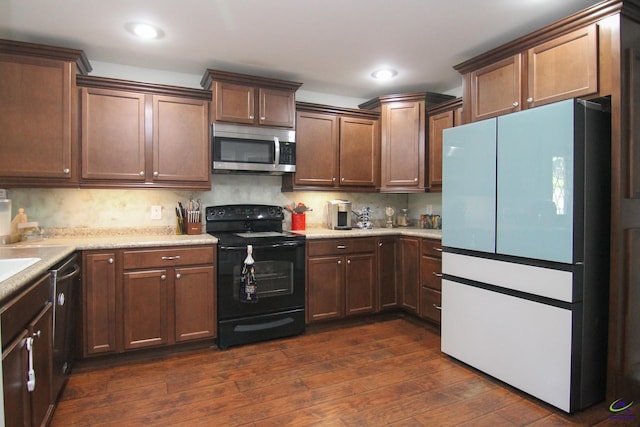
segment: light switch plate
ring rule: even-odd
[[[151,219],[154,220],[161,220],[162,218],[162,207],[159,205],[152,205],[151,208]]]

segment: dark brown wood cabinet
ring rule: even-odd
[[[113,252],[88,251],[83,254],[84,284],[83,324],[84,356],[90,356],[128,351],[142,348],[161,347],[186,342],[216,338],[216,307],[215,246],[203,246],[169,247],[149,249],[117,250]]]
[[[381,112],[381,175],[380,192],[424,192],[426,187],[426,123],[425,108],[452,99],[452,96],[430,93],[419,93],[391,95],[375,98],[360,105],[360,108]]]
[[[420,294],[420,238],[405,236],[399,237],[399,265],[400,269],[399,273],[400,287],[400,307],[413,314],[419,314]]]
[[[378,113],[333,107],[323,105],[304,103],[297,103],[296,134],[296,174],[283,177],[283,189],[289,190],[294,189],[330,189],[343,187],[348,190],[375,191],[379,184],[379,149],[380,145]]]
[[[105,187],[168,187],[198,189],[210,189],[209,98],[210,94],[205,91],[129,82],[112,79],[85,77],[78,79],[81,96],[81,124],[82,168],[81,185]]]
[[[34,426],[47,425],[52,415],[55,401],[51,388],[52,377],[53,344],[52,337],[53,311],[50,290],[50,276],[45,275],[0,308],[0,321],[2,328],[2,356],[4,411],[5,417],[3,426]],[[33,368],[33,376],[29,377],[29,367]]]
[[[427,177],[427,189],[431,192],[437,192],[442,190],[442,167],[443,145],[443,130],[462,124],[462,98],[457,99],[440,104],[432,108],[427,111],[428,119],[428,140],[427,144],[428,148]]]
[[[83,357],[95,355],[114,353],[118,351],[117,343],[118,339],[117,331],[119,330],[117,316],[116,279],[117,275],[116,264],[116,251],[85,251],[82,255],[82,273],[83,277],[82,284],[82,329]]]
[[[295,128],[295,92],[302,85],[300,83],[207,69],[201,83],[205,90],[211,90],[212,94],[211,122],[222,122],[274,127]]]
[[[377,238],[377,274],[379,302],[378,311],[397,308],[399,299],[398,262],[398,239],[395,236],[391,237],[381,237]]]
[[[469,110],[469,121],[475,121],[493,117],[566,99],[598,93],[598,29],[595,23],[549,39],[522,51],[480,67],[465,71],[466,75],[465,109]],[[462,70],[467,66],[462,64],[455,69]]]
[[[376,242],[374,238],[354,238],[350,239],[321,239],[307,242],[306,321],[310,323],[323,320],[338,319],[359,314],[372,313],[376,310],[377,302],[376,259]]]
[[[420,275],[420,316],[439,325],[441,320],[442,262],[441,255],[442,251],[441,242],[435,239],[423,238],[421,242]]]
[[[55,186],[59,187],[77,185],[79,175],[76,118],[75,78],[77,73],[87,73],[91,68],[83,51],[4,40],[0,40],[0,142],[0,185],[15,187],[44,186]]]

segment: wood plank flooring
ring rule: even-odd
[[[139,362],[113,367],[83,369],[71,376],[52,420],[51,426],[269,426],[572,426],[616,426],[640,424],[640,412],[625,419],[613,419],[606,403],[571,416],[529,397],[442,354],[439,333],[412,319],[394,317],[388,319],[363,321],[338,327],[312,328],[302,336],[237,347],[222,351],[213,348],[194,350],[152,361]]]

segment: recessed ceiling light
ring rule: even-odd
[[[164,33],[161,29],[157,27],[150,24],[142,23],[129,23],[124,26],[129,32],[140,38],[149,40],[153,39],[157,39],[163,37]]]
[[[381,69],[373,72],[371,75],[374,79],[382,81],[391,79],[397,75],[397,71],[393,69]]]

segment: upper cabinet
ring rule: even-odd
[[[379,113],[307,103],[297,103],[296,134],[296,174],[283,177],[283,189],[320,189],[329,190],[337,188],[364,191],[375,191],[379,185],[380,168],[379,157],[380,142],[379,129]]]
[[[462,99],[459,98],[440,104],[427,110],[428,121],[427,164],[427,187],[430,192],[438,192],[442,190],[442,177],[443,135],[444,129],[454,127],[462,124]]]
[[[465,90],[465,118],[469,121],[477,121],[566,99],[594,94],[598,94],[598,24],[592,24],[575,29],[561,31],[557,28],[542,35],[526,38],[521,44],[511,43],[507,46],[461,64],[453,68],[464,74]]]
[[[211,90],[213,99],[211,111],[211,121],[275,127],[294,128],[295,124],[295,92],[300,87],[301,83],[259,77],[207,69],[201,83],[205,90]]]
[[[82,186],[119,187],[164,187],[198,189],[210,189],[209,99],[210,95],[207,91],[131,82],[102,78],[84,77],[79,79],[81,106],[81,131],[82,171],[80,180]]]
[[[77,141],[75,83],[77,73],[84,74],[92,69],[83,51],[4,40],[0,41],[0,186],[64,186],[77,185],[79,175]]]
[[[426,93],[391,95],[375,98],[358,107],[381,112],[381,192],[424,192],[427,187],[425,171],[426,159],[426,137],[425,108],[435,105],[453,98],[452,96],[431,93]]]

